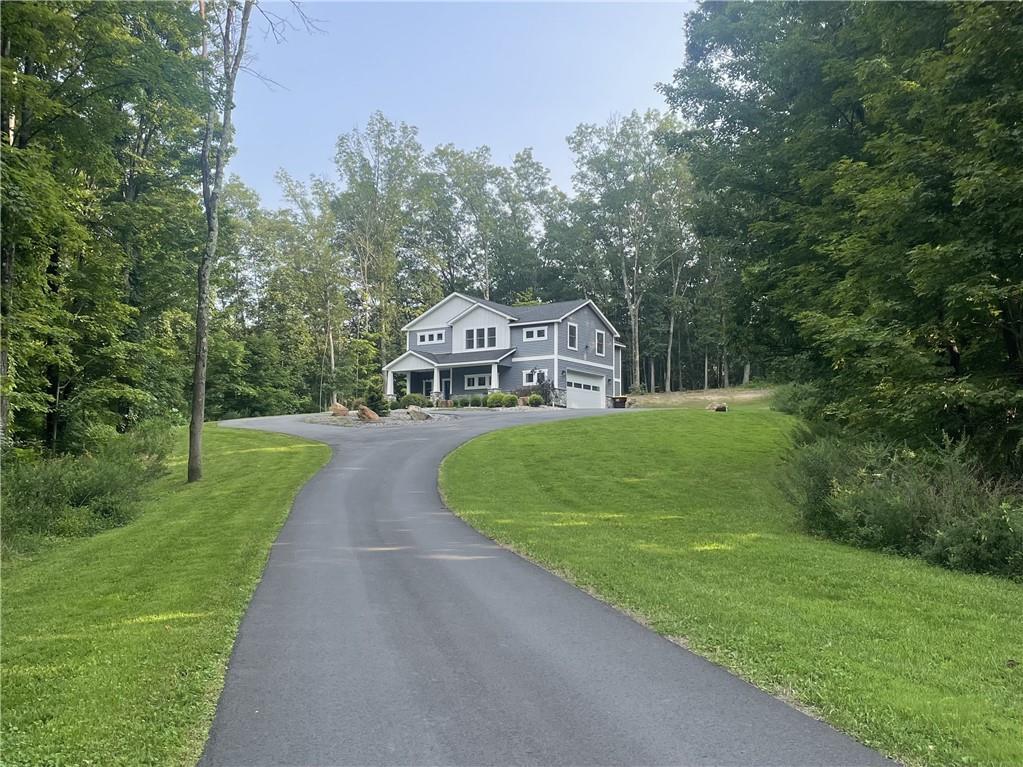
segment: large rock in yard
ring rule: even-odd
[[[706,410],[710,411],[721,412],[727,412],[727,403],[710,403],[706,406]]]
[[[349,415],[349,409],[341,404],[337,403],[330,406],[330,411],[333,416],[341,417]]]
[[[422,421],[429,420],[433,417],[429,413],[425,412],[420,406],[410,405],[406,408],[411,420],[416,421]]]
[[[358,416],[361,420],[371,422],[378,421],[380,420],[380,416],[368,407],[365,405],[360,405],[358,409]]]

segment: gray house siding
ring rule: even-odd
[[[411,372],[412,384],[409,393],[423,394],[423,383],[426,381],[431,388],[432,386],[433,377],[432,372],[417,372]],[[399,376],[403,376],[403,374],[398,374]]]
[[[516,356],[549,356],[554,354],[554,323],[542,326],[516,327],[511,327],[511,346],[517,349]],[[539,327],[547,327],[547,338],[542,340],[525,340],[524,331],[528,329],[533,330]]]
[[[600,365],[613,366],[613,357],[612,353],[614,337],[611,331],[593,310],[591,306],[587,305],[578,310],[561,322],[558,331],[558,351],[559,357],[588,361]],[[596,355],[595,344],[595,333],[597,329],[605,331],[605,353],[603,357]],[[569,335],[569,323],[577,324],[578,328],[578,350],[570,349],[568,345]]]
[[[553,356],[538,360],[529,360],[511,359],[510,364],[500,368],[500,379],[501,389],[505,391],[513,391],[523,388],[523,372],[535,369],[542,370],[546,369],[548,378],[554,379],[554,363]]]
[[[475,394],[485,396],[489,393],[489,389],[473,389],[469,390],[465,389],[465,376],[470,375],[488,375],[492,372],[490,364],[478,366],[468,367],[458,367],[451,369],[452,387],[452,396],[471,396]],[[447,375],[447,368],[442,368],[442,377]],[[499,365],[499,371],[503,369]]]
[[[424,351],[436,354],[447,353],[452,353],[452,340],[451,336],[452,330],[450,327],[444,327],[425,330],[416,330],[408,331],[409,349]],[[420,344],[417,336],[421,333],[437,332],[438,330],[443,331],[445,336],[443,343],[432,343]]]

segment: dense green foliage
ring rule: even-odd
[[[91,449],[85,453],[59,456],[48,460],[28,451],[17,457],[12,453],[4,454],[2,462],[0,533],[5,555],[32,545],[35,540],[50,537],[72,537],[92,534],[130,521],[137,512],[139,503],[149,484],[163,474],[173,435],[163,422],[147,422],[124,434],[118,434],[111,429],[93,437]]]
[[[1023,664],[1018,664],[1023,588],[1005,579],[953,572],[914,560],[851,547],[802,534],[797,514],[774,484],[795,419],[736,400],[725,414],[692,409],[634,412],[498,431],[473,440],[450,455],[442,467],[441,486],[448,504],[472,525],[644,620],[655,631],[674,638],[768,690],[809,706],[826,720],[908,765],[1011,765],[1023,763],[1018,713],[1023,709]]]
[[[867,548],[914,556],[954,569],[1008,576],[1023,581],[1023,493],[1019,487],[987,477],[965,445],[946,445],[940,450],[916,451],[888,443],[868,442],[854,444],[828,436],[794,450],[788,468],[787,488],[808,530]]]
[[[4,565],[2,604],[3,764],[13,767],[48,765],[194,765],[206,740],[241,616],[260,576],[272,543],[298,489],[329,457],[328,447],[278,435],[208,427],[205,441],[207,481],[189,485],[184,482],[184,430],[179,430],[172,474],[143,489],[142,513],[133,523],[92,537],[64,542],[37,555],[17,558]]]
[[[688,160],[699,189],[697,234],[706,247],[720,251],[742,275],[736,311],[749,317],[749,336],[777,374],[815,382],[820,414],[857,430],[876,430],[918,446],[966,436],[991,469],[1000,470],[1023,461],[1023,205],[1023,7],[1018,3],[708,3],[687,17],[687,60],[663,92],[688,125],[668,139]]]
[[[2,74],[0,111],[4,116],[2,179],[2,364],[0,389],[4,436],[58,448],[80,448],[90,428],[98,424],[123,426],[185,404],[193,258],[200,243],[201,216],[192,168],[203,99],[197,78],[198,16],[185,4],[154,3],[29,2],[5,4],[2,11]]]

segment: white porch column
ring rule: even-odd
[[[392,370],[387,370],[385,376],[385,396],[389,399],[394,399],[394,374]]]
[[[439,367],[435,366],[433,370],[433,385],[432,396],[434,399],[438,399],[442,396],[441,385],[441,373]]]
[[[498,363],[492,363],[491,368],[491,384],[490,388],[493,392],[500,389],[499,380]]]
[[[406,394],[412,394],[412,373],[408,371],[405,375],[406,381]]]

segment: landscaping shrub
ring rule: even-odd
[[[491,392],[486,399],[486,406],[490,408],[504,407],[505,398],[504,400],[505,395],[501,392]]]
[[[503,395],[503,401],[502,406],[508,408],[517,406],[518,402],[518,397],[513,393],[507,393]]]
[[[529,406],[534,407],[540,407],[543,403],[543,397],[537,393],[529,394],[528,401]]]
[[[479,407],[485,404],[485,400],[479,395],[472,395],[470,398],[470,406],[475,407]]]
[[[399,401],[399,405],[402,409],[406,408],[410,405],[421,407],[428,407],[432,404],[429,398],[421,394],[415,393],[411,393],[403,396]]]
[[[390,413],[390,403],[379,387],[372,386],[366,390],[365,405],[382,417],[387,417]]]
[[[921,558],[947,568],[1023,579],[1023,489],[1007,480],[990,479],[963,443],[926,450],[912,450],[904,446],[875,441],[853,442],[825,436],[795,449],[788,464],[785,486],[808,531],[858,546]]]
[[[89,535],[127,523],[136,513],[142,489],[165,471],[165,463],[171,449],[173,437],[170,427],[163,422],[146,422],[125,434],[94,434],[88,451],[81,454],[46,457],[32,451],[10,449],[3,454],[2,482],[1,486],[3,513],[0,517],[0,533],[6,551],[15,550],[32,537],[73,537]]]

